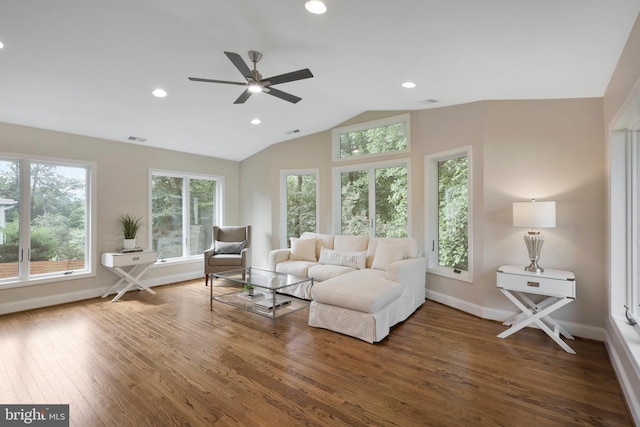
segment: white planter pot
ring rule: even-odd
[[[133,239],[124,239],[123,248],[126,249],[132,249],[136,247],[136,242],[135,238]]]

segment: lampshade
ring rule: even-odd
[[[541,228],[552,228],[556,226],[556,205],[555,201],[550,201],[540,202],[533,201],[529,202],[513,202],[513,226],[516,227]]]

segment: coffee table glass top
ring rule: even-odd
[[[281,289],[307,282],[313,283],[313,279],[281,273],[253,267],[214,273],[214,277],[235,282],[243,285],[248,285],[258,289],[249,294],[245,289],[221,295],[213,296],[213,285],[210,286],[210,299],[211,303],[210,310],[213,310],[213,300],[250,312],[272,319],[272,332],[276,334],[276,319],[309,307],[310,301],[300,299],[287,295],[283,295],[279,293]]]
[[[253,286],[274,291],[291,286],[310,281],[311,279],[304,277],[275,272],[254,267],[245,268],[221,272],[213,274],[215,277]]]

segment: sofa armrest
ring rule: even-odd
[[[276,265],[281,262],[289,260],[291,249],[277,249],[269,251],[269,269],[272,271],[276,271]]]
[[[425,257],[416,257],[394,262],[388,265],[387,270],[387,279],[400,283],[415,286],[417,285],[425,287],[426,283],[426,270],[427,265]]]

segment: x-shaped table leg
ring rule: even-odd
[[[153,295],[157,293],[139,280],[151,266],[151,264],[147,264],[145,265],[136,265],[128,272],[120,267],[113,267],[111,270],[122,278],[106,292],[102,296],[103,299],[108,295],[113,292],[124,282],[129,282],[122,290],[120,290],[117,294],[110,302],[117,302],[120,298],[123,295],[134,286],[136,286],[141,290],[145,290]]]
[[[570,348],[559,336],[561,334],[569,339],[574,339],[570,334],[548,315],[573,301],[573,298],[560,298],[550,297],[538,304],[533,303],[526,295],[516,292],[529,306],[529,308],[509,290],[501,289],[499,290],[522,311],[522,315],[527,317],[521,320],[518,316],[516,323],[496,337],[500,338],[505,338],[533,323],[537,325],[549,336],[568,353],[575,354],[575,351]],[[555,330],[552,330],[544,321],[549,322]]]

